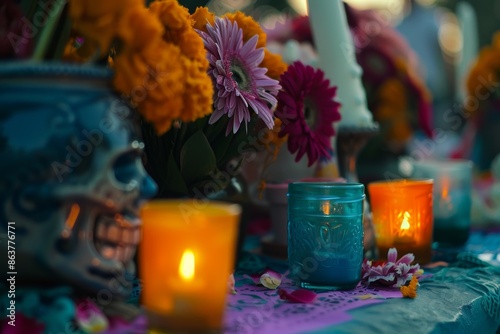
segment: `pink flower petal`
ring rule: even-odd
[[[413,253],[410,253],[406,254],[397,261],[396,264],[401,264],[403,263],[409,265],[414,261],[415,257]]]
[[[397,259],[397,249],[395,248],[391,248],[388,250],[387,261],[390,262],[395,263]]]
[[[414,260],[414,256],[411,253],[404,255],[401,259],[397,260],[397,251],[395,248],[391,248],[388,252],[388,261],[379,265],[374,266],[372,261],[365,260],[362,265],[362,278],[361,280],[364,285],[369,285],[372,283],[385,286],[399,287],[403,285],[413,277],[413,275],[421,275],[419,264],[411,265],[409,264]],[[381,262],[379,261],[374,261],[378,264]]]
[[[197,30],[203,40],[210,65],[209,73],[212,77],[216,92],[214,102],[218,115],[210,117],[210,125],[220,119],[221,115],[226,115],[230,119],[226,128],[226,136],[239,131],[243,122],[246,130],[250,119],[250,109],[262,119],[268,128],[272,128],[274,124],[273,110],[277,103],[276,95],[282,87],[277,80],[272,79],[266,75],[267,69],[259,67],[264,57],[264,48],[257,48],[258,37],[254,36],[247,41],[243,42],[243,33],[237,22],[232,22],[227,18],[215,18],[214,25],[206,24],[207,34]]]
[[[80,328],[82,328],[85,332],[90,333],[98,333],[103,331],[107,329],[109,325],[108,321],[106,317],[98,307],[89,299],[83,299],[85,300],[78,301],[76,307],[76,321]]]
[[[290,293],[284,289],[280,289],[279,288],[278,293],[281,299],[286,300],[293,303],[310,303],[314,302],[317,296],[317,294],[310,290],[304,289],[298,289],[291,292]]]

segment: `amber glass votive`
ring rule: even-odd
[[[428,180],[396,180],[372,182],[368,186],[368,191],[370,198],[376,241],[380,259],[386,259],[389,248],[396,247],[400,256],[408,253],[414,253],[415,261],[421,264],[430,262],[432,255],[433,217],[433,204],[432,200],[433,180]]]
[[[140,277],[143,285],[141,301],[147,312],[150,330],[169,333],[204,333],[221,331],[227,293],[227,280],[233,269],[239,217],[241,211],[238,205],[215,202],[188,200],[154,200],[142,207],[141,214],[143,225],[143,236],[139,250]]]

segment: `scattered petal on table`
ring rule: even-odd
[[[387,298],[378,295],[372,294],[369,293],[369,294],[360,295],[355,297],[355,298],[360,300],[375,299],[385,299]]]
[[[86,333],[98,333],[102,332],[108,328],[108,323],[107,319],[100,309],[89,299],[85,299],[77,302],[76,309],[76,321],[80,328]]]
[[[310,290],[305,289],[301,289],[295,290],[290,293],[283,289],[279,289],[278,293],[281,299],[296,303],[311,303],[316,300],[317,294]]]
[[[424,266],[424,268],[430,268],[428,269],[439,267],[448,267],[449,265],[449,263],[442,261],[438,261],[436,262],[432,262]]]
[[[280,286],[282,279],[282,275],[276,272],[271,270],[267,270],[267,271],[263,273],[260,277],[260,283],[264,286],[269,289],[276,289]]]
[[[242,276],[251,280],[257,285],[262,285],[267,288],[270,289],[275,289],[281,285],[283,275],[279,273],[268,268],[263,273],[259,274],[244,275]]]
[[[235,281],[234,274],[231,274],[228,278],[227,286],[228,288],[228,293],[233,294],[237,294],[236,290],[235,289]]]

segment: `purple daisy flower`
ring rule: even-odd
[[[413,254],[409,253],[397,260],[397,252],[396,248],[390,248],[388,252],[387,262],[381,263],[377,261],[376,264],[371,261],[365,260],[362,265],[362,283],[367,286],[372,283],[377,285],[397,287],[403,286],[406,282],[411,280],[413,276],[419,276],[424,272],[420,268],[419,264],[411,265],[415,258]]]
[[[214,99],[214,111],[209,120],[209,124],[213,124],[225,114],[230,118],[226,130],[226,136],[231,132],[236,133],[240,127],[241,123],[245,121],[245,128],[251,119],[250,108],[261,118],[270,130],[274,124],[272,109],[277,105],[276,95],[281,88],[277,80],[273,80],[266,75],[267,69],[259,67],[264,57],[264,48],[256,49],[258,35],[254,36],[244,43],[242,33],[236,22],[232,22],[227,18],[217,17],[214,26],[207,24],[207,32],[197,31],[203,39],[207,54],[207,58],[210,64],[209,74],[212,75],[216,92]]]

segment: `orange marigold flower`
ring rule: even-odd
[[[391,122],[389,130],[387,133],[387,137],[389,141],[400,142],[404,142],[409,139],[410,139],[412,134],[412,130],[406,119],[402,118],[404,119],[399,118],[401,119],[396,119]]]
[[[183,59],[184,71],[186,78],[186,88],[183,96],[184,106],[180,119],[184,121],[194,121],[199,118],[203,117],[212,113],[213,86],[211,78],[206,75],[206,71],[200,71],[204,66],[195,60],[190,60],[184,57]]]
[[[207,72],[209,66],[208,61],[206,57],[206,51],[201,36],[192,29],[183,33],[179,45],[183,54],[190,59],[198,61],[201,65],[200,69]]]
[[[156,16],[160,18],[161,23],[168,29],[177,30],[182,30],[190,28],[192,24],[191,25],[190,15],[188,9],[179,4],[177,0],[161,0],[152,2],[149,8]]]
[[[255,21],[252,17],[248,16],[238,10],[237,12],[233,13],[229,13],[225,15],[231,22],[236,22],[239,28],[241,28],[243,32],[243,41],[247,41],[255,35],[258,35],[258,39],[256,48],[266,47],[266,34],[259,24],[259,23]]]
[[[380,103],[375,110],[374,109],[376,119],[380,122],[380,120],[387,119],[391,119],[394,115],[394,111],[389,103]]]
[[[379,93],[379,97],[382,103],[383,104],[389,102],[394,109],[395,113],[403,111],[407,104],[406,90],[399,79],[393,78],[387,80],[381,87]]]
[[[405,141],[411,137],[412,131],[409,122],[409,116],[405,114],[407,107],[407,96],[405,87],[402,85],[401,81],[396,78],[390,78],[379,88],[379,100],[377,104],[377,108],[374,111],[375,119],[379,122],[387,140],[390,141],[400,142]]]
[[[118,22],[117,27],[117,31],[118,37],[123,41],[123,48],[140,52],[144,49],[156,47],[161,40],[164,30],[162,25],[156,18],[156,17],[145,8],[140,6],[130,8],[126,11]]]
[[[197,7],[195,11],[191,16],[191,18],[194,22],[194,28],[202,31],[207,32],[206,26],[208,22],[211,26],[214,26],[215,22],[215,14],[209,11],[208,8],[204,7]]]
[[[469,72],[466,82],[467,92],[469,96],[476,97],[479,95],[483,96],[484,94],[489,93],[496,84],[500,78],[500,32],[498,32],[494,35],[492,45],[483,48],[476,59],[474,64]],[[465,105],[469,113],[473,114],[479,109],[475,106],[467,103]]]
[[[162,41],[158,48],[149,48],[140,53],[126,50],[115,57],[115,76],[114,80],[115,86],[119,91],[129,96],[132,103],[137,106],[138,110],[146,119],[154,124],[159,135],[169,130],[173,121],[181,117],[183,108],[183,96],[185,92],[186,82],[184,69],[180,65],[182,56],[179,47]]]
[[[179,44],[182,39],[182,34],[186,31],[192,29],[192,23],[188,9],[180,5],[177,0],[164,0],[153,2],[149,8],[150,12],[157,16],[165,28],[164,39],[175,44]]]
[[[108,52],[109,46],[116,34],[117,30],[116,23],[124,11],[130,8],[143,5],[142,0],[80,0],[78,1],[70,1],[69,6],[69,14],[73,24],[72,28],[87,39],[92,41],[98,45],[102,54]]]
[[[182,100],[182,94],[186,91],[187,87],[186,82],[188,78],[186,73],[182,68],[181,64],[183,57],[178,47],[174,45],[163,42],[159,50],[151,50],[151,54],[145,56],[149,65],[148,72],[148,76],[144,81],[143,85],[148,91],[148,95],[149,99],[163,104],[166,103],[171,104],[167,101],[174,101],[171,108],[167,106],[161,112],[170,114],[174,118],[178,118],[182,111],[183,105],[179,106],[178,99]]]
[[[500,50],[500,32],[496,32],[493,37],[493,42],[492,44],[495,49]]]
[[[139,106],[139,110],[144,117],[144,118],[153,123],[156,131],[160,135],[170,130],[175,123],[176,119],[171,117],[172,116],[164,111],[165,106],[157,103],[153,101],[146,100]],[[168,106],[179,110],[182,108],[182,103],[181,99],[169,101]],[[178,103],[177,107],[174,103]]]
[[[266,147],[266,149],[272,151],[273,155],[273,160],[276,158],[282,145],[287,142],[288,138],[288,134],[282,137],[279,136],[282,126],[282,121],[278,118],[274,118],[274,125],[272,130],[264,129],[265,133],[265,137],[266,139],[264,143]]]
[[[148,65],[140,53],[128,52],[122,52],[114,58],[114,67],[115,71],[114,80],[114,87],[120,92],[128,96],[130,96],[135,87],[142,87],[143,79],[147,76]]]
[[[272,53],[265,49],[265,55],[263,60],[260,66],[268,69],[267,75],[272,78],[278,80],[283,73],[287,70],[288,66],[282,59],[281,55]]]
[[[413,276],[411,280],[408,285],[409,286],[401,286],[400,288],[401,294],[402,292],[403,297],[415,299],[417,295],[417,291],[419,283],[418,282],[417,276]]]

